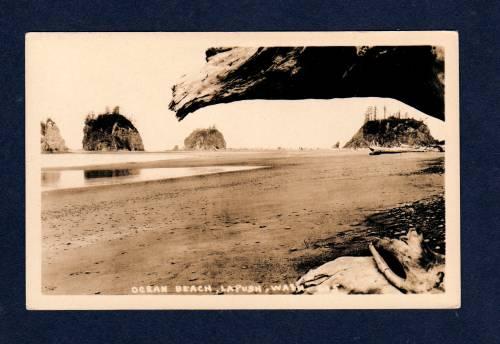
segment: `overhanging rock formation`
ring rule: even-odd
[[[245,47],[225,48],[211,48],[206,51],[206,64],[201,71],[190,76],[185,76],[172,89],[172,100],[169,106],[180,120],[198,109],[211,105],[249,99],[324,99],[358,97],[384,97],[397,99],[433,117],[444,120],[444,56],[441,48],[429,46],[401,46],[391,47],[377,46],[375,47],[285,47],[249,48]]]

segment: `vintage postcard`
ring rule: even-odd
[[[26,35],[26,241],[27,309],[367,309],[460,308],[460,258],[458,34],[454,32],[421,32],[120,33],[30,33]]]

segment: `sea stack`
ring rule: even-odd
[[[435,145],[436,141],[432,136],[427,125],[422,121],[411,118],[407,118],[403,119],[395,117],[390,117],[386,119],[376,120],[367,120],[364,124],[352,138],[345,144],[344,148],[367,148],[371,146],[388,147],[399,147],[403,145],[413,147],[427,147]]]
[[[55,123],[52,119],[48,118],[45,122],[41,121],[41,152],[44,153],[60,152],[64,152],[68,151],[65,142],[60,133],[59,129]]]
[[[222,133],[213,126],[206,129],[197,129],[192,132],[184,141],[185,149],[190,150],[217,150],[226,148],[226,143]]]
[[[97,116],[93,115],[88,115],[85,121],[83,142],[83,149],[87,151],[116,151],[120,150],[135,151],[144,151],[142,139],[138,131],[129,119],[119,113],[119,109],[117,106],[112,113],[108,111]]]

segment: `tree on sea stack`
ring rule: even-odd
[[[206,129],[197,129],[192,132],[184,141],[185,149],[190,150],[218,150],[226,148],[226,143],[224,137],[220,131],[214,125]]]
[[[388,147],[398,147],[405,145],[412,147],[428,147],[436,145],[436,141],[432,136],[428,127],[423,121],[410,118],[401,118],[393,116],[380,120],[370,120],[364,124],[345,145],[344,148],[366,148],[371,146]]]
[[[138,131],[130,120],[123,115],[119,113],[120,109],[117,105],[111,113],[108,106],[105,112],[96,116],[92,113],[86,116],[84,127],[84,137],[82,142],[84,150],[89,151],[115,151],[119,150],[140,151],[144,150],[142,139]]]

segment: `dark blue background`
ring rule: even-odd
[[[343,342],[449,343],[462,342],[492,343],[499,341],[500,318],[498,297],[499,277],[499,162],[500,152],[498,136],[499,128],[499,31],[500,7],[498,1],[444,1],[432,0],[398,1],[229,1],[32,1],[0,1],[0,131],[2,185],[1,190],[0,271],[0,343],[69,343],[206,342]],[[461,108],[462,286],[462,309],[446,311],[249,311],[175,312],[171,311],[75,312],[29,312],[25,311],[24,219],[24,33],[31,31],[198,31],[395,30],[458,30],[460,35]]]

